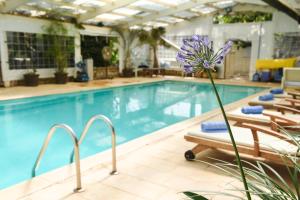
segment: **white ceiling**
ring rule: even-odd
[[[105,25],[120,25],[132,27],[145,27],[166,26],[196,17],[207,15],[217,12],[221,12],[228,7],[234,8],[236,6],[258,5],[256,7],[268,6],[263,1],[259,0],[0,0],[0,12],[5,13],[20,13],[30,15],[36,17],[42,17],[48,13],[54,13],[63,17],[74,17],[81,23],[85,23],[96,24],[101,22]],[[300,9],[300,0],[279,0],[295,9]]]

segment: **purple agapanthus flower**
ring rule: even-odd
[[[184,65],[184,71],[187,73],[192,73],[193,71],[193,66],[191,65]]]
[[[212,42],[210,40],[207,36],[194,35],[189,39],[185,39],[184,38],[182,47],[180,49],[177,54],[177,60],[183,67],[184,65],[184,70],[186,73],[190,73],[197,70],[205,68],[208,69],[212,68],[213,69],[216,64],[221,64],[224,60],[225,56],[229,53],[233,43],[229,41],[220,49],[215,53],[212,46]]]

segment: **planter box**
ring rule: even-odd
[[[107,67],[107,77],[106,76],[106,67],[94,67],[94,80],[101,79],[103,79],[111,77],[118,77],[119,75],[119,68],[117,67],[109,66],[111,67]]]

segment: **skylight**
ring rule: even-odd
[[[194,8],[190,10],[194,11],[199,12],[203,14],[208,14],[212,12],[216,11],[216,9],[212,7],[203,7],[201,8]]]
[[[173,14],[173,16],[181,18],[189,18],[187,19],[198,16],[198,14],[196,13],[185,11],[184,11],[177,13]]]
[[[214,3],[212,4],[215,6],[219,8],[225,8],[233,6],[236,4],[233,0],[225,0],[227,1],[222,1]]]
[[[140,0],[136,2],[135,2],[132,4],[130,5],[143,8],[144,7],[148,9],[154,10],[157,11],[163,10],[167,8],[168,7],[162,6],[164,5],[159,4],[146,0]]]
[[[120,9],[115,9],[113,12],[118,14],[129,15],[129,16],[137,14],[141,12],[142,11],[126,8],[118,8]]]
[[[106,3],[98,0],[76,0],[72,3],[76,5],[91,6],[95,6],[100,7],[106,5]]]
[[[123,19],[126,17],[124,16],[113,14],[105,13],[100,15],[99,15],[95,18],[99,19],[108,20],[108,21],[117,20]]]
[[[167,17],[162,17],[157,19],[160,21],[162,21],[170,23],[175,23],[184,21],[184,20],[180,18],[165,16]]]
[[[178,5],[189,2],[191,0],[161,0],[157,1],[160,2],[172,5]]]

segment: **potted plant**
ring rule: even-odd
[[[134,30],[126,29],[118,27],[114,27],[113,30],[117,32],[119,34],[120,38],[120,44],[123,49],[125,53],[125,55],[123,58],[124,67],[122,71],[122,75],[125,77],[132,77],[134,76],[134,72],[132,64],[131,55],[131,51],[136,43],[135,42],[139,32],[138,30]]]
[[[209,69],[211,74],[212,78],[217,79],[218,77],[218,75],[219,67],[215,66],[214,69]],[[209,76],[207,72],[208,71],[202,71],[202,77],[205,78],[209,78]]]
[[[158,48],[158,46],[162,45],[163,46],[169,48],[170,46],[162,38],[162,36],[166,33],[165,28],[161,27],[157,27],[159,28],[154,28],[150,30],[152,31],[141,30],[139,33],[139,40],[141,43],[142,44],[148,44],[151,48],[153,52],[153,68],[159,68],[159,63],[157,54]]]
[[[55,76],[55,82],[58,84],[66,84],[68,81],[68,75],[66,71],[66,69],[68,66],[68,57],[70,53],[74,48],[73,44],[69,47],[66,41],[66,36],[68,32],[66,28],[62,22],[56,21],[52,21],[49,25],[44,27],[45,32],[49,35],[50,35],[51,44],[52,44],[48,50],[48,52],[49,56],[53,58],[55,62],[56,69]]]
[[[26,86],[38,86],[39,82],[39,74],[36,73],[36,69],[34,67],[32,72],[25,73],[23,76],[24,76],[24,82]]]

